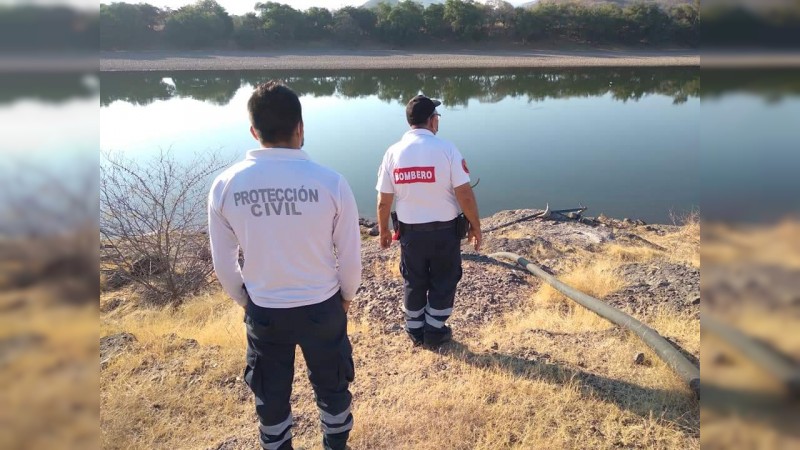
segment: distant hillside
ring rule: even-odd
[[[386,3],[393,6],[399,3],[402,0],[369,0],[360,7],[367,8],[375,8],[379,3]],[[446,0],[413,0],[417,3],[421,4],[426,7],[432,4],[444,4]]]
[[[579,1],[582,3],[615,3],[621,5],[625,5],[638,2],[642,0],[532,0],[519,6],[526,9],[544,1],[552,2],[556,3],[561,2],[566,2]],[[667,6],[685,4],[690,4],[694,3],[694,0],[645,0],[649,3],[655,3]]]

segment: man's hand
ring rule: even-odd
[[[238,303],[238,300],[236,303],[240,306],[246,311],[247,309],[247,305],[251,300],[249,293],[246,288],[246,284],[242,284],[242,291],[244,295],[245,299],[244,304]]]
[[[380,245],[382,249],[387,249],[391,246],[392,238],[392,234],[389,228],[389,221],[391,213],[391,209],[394,199],[394,194],[388,193],[378,192],[377,215],[380,240]]]
[[[468,235],[468,242],[473,243],[475,251],[479,251],[481,246],[482,240],[482,234],[480,228],[470,228]]]
[[[349,310],[352,300],[345,300],[343,297],[342,299],[342,306],[345,313],[347,313]]]
[[[468,234],[468,241],[474,244],[475,251],[479,251],[482,241],[482,237],[479,217],[476,200],[472,188],[468,182],[454,188],[455,195],[460,207],[470,224],[470,230]]]
[[[393,237],[391,232],[388,228],[386,229],[380,229],[380,245],[382,249],[388,249],[391,245]]]

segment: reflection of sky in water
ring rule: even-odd
[[[19,159],[52,166],[69,162],[90,161],[96,164],[98,130],[97,125],[98,111],[98,96],[81,99],[74,99],[55,104],[25,99],[0,107],[0,123],[4,124],[3,129],[3,139],[0,145],[4,156],[3,161],[7,164]]]
[[[702,148],[701,169],[704,179],[702,185],[702,201],[704,217],[713,220],[774,220],[791,213],[800,213],[800,111],[800,95],[787,96],[775,101],[767,101],[764,97],[745,93],[728,93],[721,98],[703,100],[703,124],[701,136]]]
[[[442,107],[440,136],[455,143],[468,161],[474,179],[481,178],[477,193],[483,216],[505,209],[543,208],[548,201],[555,208],[574,207],[580,202],[590,207],[591,213],[667,222],[670,210],[685,211],[698,205],[697,139],[700,99],[691,97],[686,103],[675,105],[671,96],[646,95],[639,101],[619,102],[607,94],[599,97],[574,97],[530,102],[524,95],[485,104],[473,99],[466,106]],[[250,136],[246,105],[252,88],[245,84],[225,107],[186,98],[157,100],[144,107],[117,101],[101,109],[101,148],[146,155],[166,147],[188,158],[193,152],[219,148],[227,155],[238,158],[256,145]],[[306,150],[317,161],[344,174],[352,186],[362,215],[374,216],[376,170],[385,150],[407,130],[402,103],[386,102],[374,96],[354,98],[303,95],[302,99],[306,134]]]
[[[98,160],[98,129],[97,125],[99,97],[95,95],[75,95],[74,97],[51,101],[23,97],[0,106],[0,121],[3,125],[0,166],[0,236],[6,233],[62,231],[74,225],[83,225],[88,221],[97,220]]]

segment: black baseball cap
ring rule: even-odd
[[[421,94],[411,99],[408,103],[406,109],[406,114],[409,125],[416,125],[424,123],[428,120],[435,111],[435,108],[442,104],[437,100],[433,100]]]

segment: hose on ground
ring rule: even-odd
[[[656,331],[633,317],[601,301],[567,285],[521,256],[513,253],[500,252],[488,255],[494,259],[502,258],[514,261],[534,275],[542,279],[567,297],[613,323],[630,330],[649,346],[689,387],[699,400],[700,394],[700,370],[695,366],[672,345]]]
[[[789,361],[782,355],[736,329],[704,313],[700,320],[703,331],[709,331],[722,338],[734,348],[751,361],[768,373],[775,377],[786,389],[791,397],[796,399],[800,398],[800,368]]]

